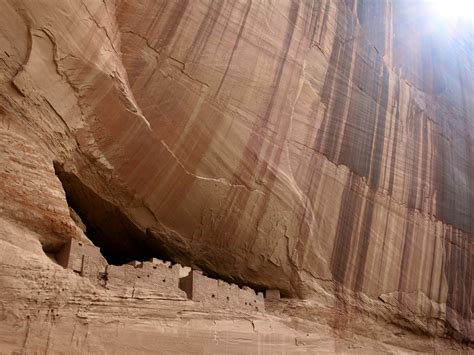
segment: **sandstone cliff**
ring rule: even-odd
[[[407,0],[207,1],[104,0],[56,1],[1,0],[0,9],[0,299],[5,327],[1,328],[0,339],[4,344],[24,341],[7,330],[13,322],[27,333],[30,322],[54,323],[54,313],[64,309],[64,320],[81,316],[70,304],[83,305],[106,299],[103,310],[87,311],[94,320],[108,324],[103,311],[131,307],[68,273],[48,258],[70,239],[93,240],[112,264],[158,256],[205,270],[208,274],[258,289],[273,288],[294,299],[303,298],[331,307],[335,327],[353,311],[430,336],[449,337],[473,343],[473,309],[474,131],[474,30],[466,24],[448,24],[434,19],[426,3]],[[150,323],[133,331],[145,337],[153,333]],[[73,328],[74,321],[58,330],[60,338]],[[181,325],[173,319],[160,324],[165,329]],[[84,352],[88,343],[82,337],[76,349]],[[32,313],[48,310],[46,319]],[[166,319],[162,309],[154,317]]]

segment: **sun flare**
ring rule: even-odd
[[[472,21],[474,18],[474,0],[429,0],[433,5],[437,13],[441,16],[447,19],[451,19],[455,20],[459,19],[470,20]]]

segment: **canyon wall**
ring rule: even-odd
[[[21,257],[1,263],[3,285],[10,285],[12,265],[24,266],[34,257],[49,262],[43,252],[53,254],[70,238],[85,239],[84,231],[71,219],[68,203],[91,228],[103,234],[96,243],[113,257],[125,253],[165,254],[175,262],[198,267],[223,279],[260,288],[278,289],[286,296],[323,300],[347,311],[352,308],[432,335],[448,335],[472,343],[474,182],[473,138],[474,126],[474,30],[465,23],[450,24],[437,19],[426,3],[407,0],[207,1],[106,0],[56,1],[2,0],[0,15],[0,213],[3,254],[14,249]]]

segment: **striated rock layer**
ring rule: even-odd
[[[88,290],[44,254],[53,254],[71,238],[93,240],[112,264],[161,255],[237,283],[280,290],[286,296],[314,299],[347,315],[356,311],[433,336],[452,336],[467,343],[474,341],[473,312],[474,128],[474,30],[466,23],[449,24],[436,19],[427,3],[404,0],[225,1],[85,0],[79,1],[3,0],[0,5],[0,252],[1,317],[28,331],[30,322],[38,326],[35,304],[62,294],[51,309],[102,302],[102,293]],[[95,328],[109,324],[103,313],[91,311]],[[0,341],[15,345],[16,337],[0,326]],[[78,320],[71,320],[55,332],[66,335]],[[101,341],[95,337],[90,344],[77,342],[78,352]],[[73,284],[74,293],[64,295],[63,281]],[[150,323],[132,334],[150,334]],[[208,346],[195,351],[225,351]],[[81,316],[68,310],[65,317]],[[88,225],[84,229],[75,213]],[[133,307],[119,303],[109,307]],[[164,328],[178,325],[162,322]]]

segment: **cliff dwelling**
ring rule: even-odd
[[[152,235],[147,231],[142,231],[115,205],[102,198],[90,188],[86,186],[73,174],[65,172],[61,164],[55,163],[54,167],[56,176],[60,180],[65,193],[71,217],[77,225],[90,240],[97,249],[93,252],[94,258],[98,258],[100,252],[100,258],[104,258],[108,264],[118,266],[143,261],[148,261],[154,259],[163,260],[171,264],[177,262],[173,250],[165,247],[156,235]],[[206,269],[206,273],[214,279],[223,279],[231,283],[235,281]],[[54,254],[60,255],[70,248],[70,240],[60,251],[54,250]],[[265,286],[252,284],[253,289],[257,292],[265,292]],[[249,287],[245,280],[237,279],[238,287]],[[184,256],[180,255],[179,259],[189,265],[193,263]],[[61,265],[65,266],[64,262],[59,262]],[[89,247],[84,247],[86,251]],[[64,258],[63,254],[60,258]]]
[[[199,354],[440,353],[473,353],[474,337],[474,0],[113,0],[1,0],[0,5],[0,354]]]
[[[71,269],[79,275],[87,277],[105,287],[122,282],[128,286],[140,280],[143,289],[161,289],[165,293],[178,294],[184,292],[189,299],[197,300],[205,304],[212,304],[224,307],[238,306],[242,299],[249,298],[242,305],[255,310],[264,310],[263,293],[266,289],[260,286],[254,290],[244,284],[231,284],[219,279],[219,275],[212,273],[213,278],[205,277],[201,270],[193,270],[189,267],[185,267],[170,261],[174,258],[164,253],[159,240],[146,232],[140,231],[119,208],[101,197],[85,185],[73,174],[65,172],[62,166],[55,162],[54,166],[55,172],[63,187],[71,216],[75,223],[92,242],[70,240],[59,250],[54,252],[54,257],[61,266]],[[271,299],[280,299],[280,290],[266,290]],[[154,277],[150,277],[150,267],[154,270]]]
[[[75,175],[65,172],[59,164],[55,162],[54,166],[56,175],[60,180],[66,196],[67,202],[71,210],[71,214],[76,222],[95,246],[99,247],[102,254],[111,265],[121,265],[135,260],[140,261],[148,260],[155,257],[165,260],[172,260],[157,244],[156,239],[152,238],[135,226],[123,212],[114,204],[101,197],[79,180]]]
[[[263,294],[248,287],[242,287],[207,277],[200,271],[154,258],[144,262],[133,261],[121,266],[109,265],[101,253],[100,249],[86,242],[79,242],[71,239],[56,253],[55,257],[58,264],[67,269],[71,269],[75,273],[106,289],[118,288],[125,293],[130,292],[130,298],[142,298],[144,294],[156,293],[162,297],[181,299],[185,297],[196,302],[205,307],[240,310],[244,312],[261,312],[265,310]],[[277,290],[268,290],[267,295],[272,301],[279,300],[279,294]]]

